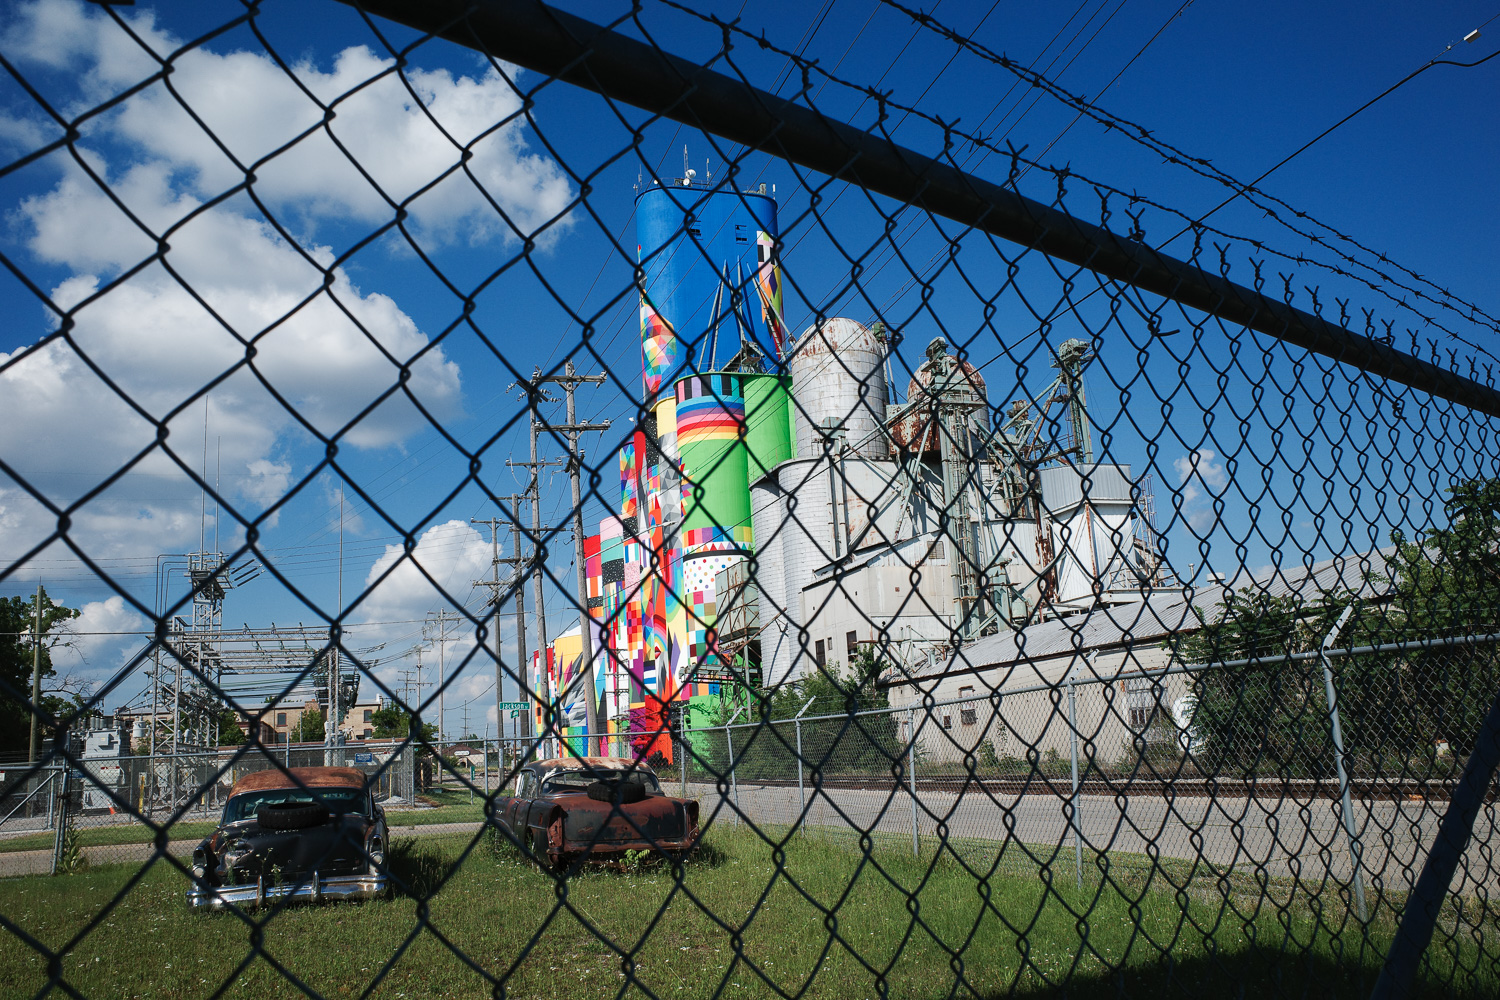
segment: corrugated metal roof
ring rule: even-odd
[[[1141,602],[1096,608],[1081,614],[1041,622],[1021,630],[984,637],[960,649],[952,659],[941,659],[891,683],[898,685],[946,674],[1035,662],[1061,656],[1163,640],[1173,634],[1194,632],[1202,626],[1198,611],[1213,621],[1223,603],[1225,590],[1260,590],[1275,598],[1295,594],[1312,603],[1325,593],[1353,593],[1367,600],[1385,593],[1388,559],[1394,548],[1332,558],[1306,567],[1278,569],[1256,575],[1242,574],[1227,582],[1186,591],[1160,592]]]

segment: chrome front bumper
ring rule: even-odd
[[[386,895],[390,884],[385,874],[320,877],[315,873],[308,879],[270,886],[262,879],[255,884],[216,888],[195,887],[187,892],[187,902],[192,909],[222,909],[231,904],[243,907],[262,906],[283,901],[298,901],[319,902],[325,900],[378,898]]]

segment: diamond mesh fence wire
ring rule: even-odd
[[[642,5],[604,26],[538,4],[357,2],[319,8],[343,46],[330,68],[297,50],[280,6],[205,7],[193,36],[137,12],[61,3],[26,6],[0,37],[14,150],[1,170],[24,240],[2,250],[16,315],[46,315],[0,365],[15,426],[0,437],[0,579],[19,594],[49,574],[90,582],[140,642],[88,688],[57,689],[51,664],[90,636],[59,593],[6,599],[1,689],[7,757],[0,783],[0,978],[20,995],[926,996],[1215,994],[1493,996],[1500,985],[1493,789],[1500,739],[1495,619],[1500,477],[1490,315],[1452,292],[915,13],[980,73],[1019,79],[1268,216],[1263,230],[1239,234],[1148,196],[1061,168],[672,2]],[[712,153],[702,172],[664,167],[687,137]],[[306,623],[225,627],[225,603],[264,619]]]

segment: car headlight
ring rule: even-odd
[[[377,841],[372,843],[367,852],[370,861],[372,865],[379,866],[385,864],[385,857],[382,845]]]
[[[234,842],[227,845],[222,853],[223,865],[226,870],[238,867],[253,854],[252,848],[240,842]]]

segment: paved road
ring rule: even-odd
[[[1076,806],[1085,862],[1095,853],[1120,852],[1191,861],[1202,858],[1219,866],[1318,883],[1329,877],[1347,883],[1352,870],[1349,844],[1335,799],[1181,797],[1172,802],[1156,794],[1132,796],[1080,795]],[[915,828],[929,844],[940,834],[968,842],[1016,843],[1061,849],[1070,860],[1074,846],[1066,798],[1050,794],[991,795],[975,790],[962,795],[918,789]],[[1406,891],[1413,887],[1447,802],[1355,800],[1354,809],[1366,887]],[[904,790],[807,789],[807,824],[816,828],[876,832],[910,838],[913,828],[913,798]],[[1500,837],[1494,809],[1480,815],[1463,867],[1454,880],[1455,892],[1500,891],[1500,867],[1490,864]],[[743,782],[738,785],[738,809],[745,819],[783,826],[793,824],[802,807],[797,787]],[[724,800],[714,786],[690,784],[689,793],[702,798],[706,812],[717,809],[719,822],[732,822],[734,793]]]

